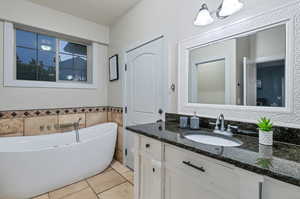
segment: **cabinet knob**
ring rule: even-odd
[[[145,146],[146,148],[150,148],[150,144],[146,144]]]
[[[153,173],[155,173],[155,168],[152,169]]]

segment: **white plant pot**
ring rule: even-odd
[[[268,132],[260,130],[259,131],[259,143],[265,145],[272,146],[273,144],[273,131]]]

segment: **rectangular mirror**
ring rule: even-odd
[[[286,88],[286,25],[279,25],[277,26],[253,33],[248,34],[231,39],[217,42],[190,50],[189,57],[189,84],[188,97],[189,103],[207,104],[230,105],[258,106],[271,107],[286,107],[286,98],[285,94]]]

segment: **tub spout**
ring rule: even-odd
[[[76,142],[79,143],[80,142],[80,138],[79,133],[80,121],[83,119],[79,118],[79,120],[73,124],[76,135]]]

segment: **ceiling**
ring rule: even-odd
[[[34,3],[47,7],[79,17],[103,25],[109,25],[113,23],[116,19],[126,13],[127,11],[141,0],[28,0]]]

